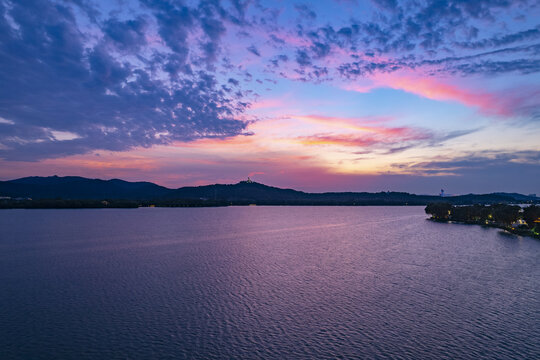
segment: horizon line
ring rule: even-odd
[[[317,192],[300,190],[290,187],[280,187],[259,182],[252,180],[248,177],[244,180],[240,180],[235,183],[210,183],[203,185],[186,185],[178,187],[170,187],[159,184],[155,182],[146,180],[134,181],[126,180],[116,177],[106,179],[102,178],[94,178],[75,175],[55,175],[43,176],[35,175],[6,180],[0,180],[0,182],[5,182],[14,181],[27,178],[65,178],[70,177],[91,180],[109,181],[114,180],[118,180],[130,183],[148,183],[171,190],[176,190],[188,187],[201,187],[217,185],[236,185],[245,182],[249,183],[254,183],[269,187],[285,190],[291,190],[311,194],[338,193],[403,193],[420,196],[438,196],[441,198],[448,198],[460,196],[473,195],[509,194],[517,194],[529,197],[534,197],[538,198],[535,193],[527,194],[516,192],[497,191],[488,193],[472,193],[474,192],[455,194],[457,193],[434,194],[425,194],[403,191],[391,190],[369,191],[323,191]]]

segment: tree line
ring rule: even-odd
[[[102,200],[88,200],[66,199],[43,199],[31,200],[25,199],[21,200],[9,199],[2,199],[0,202],[0,209],[70,209],[93,208],[127,208],[150,207],[204,207],[227,206],[229,203],[222,201],[191,199],[159,200],[120,200],[116,199]]]
[[[531,205],[525,208],[515,205],[504,204],[484,205],[479,204],[466,206],[454,206],[448,203],[440,202],[442,203],[431,203],[426,206],[425,212],[431,215],[433,220],[446,221],[454,221],[468,223],[488,224],[497,225],[501,227],[507,228],[521,219],[525,221],[527,225],[520,225],[526,227],[536,234],[540,231],[540,206],[536,205]]]

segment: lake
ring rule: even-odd
[[[421,207],[303,207],[148,208],[132,209],[34,210],[0,210],[0,359],[146,359],[155,358],[256,359],[407,358],[411,359],[500,358],[540,358],[540,241],[506,234],[494,228],[429,222]]]

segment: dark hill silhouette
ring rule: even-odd
[[[243,181],[236,184],[226,184],[228,185],[219,184],[195,187],[184,187],[172,191],[167,197],[172,198],[191,198],[222,199],[232,201],[274,201],[297,200],[305,199],[309,194],[303,192],[290,189],[283,189],[269,186],[254,182],[249,182]]]
[[[70,199],[143,199],[160,198],[167,194],[171,190],[164,187],[148,182],[129,182],[117,179],[106,180],[94,179],[90,179],[82,177],[70,176],[62,177],[52,176],[50,177],[29,177],[8,181],[0,182],[0,196],[21,197],[29,197],[35,199],[53,199],[57,198]]]
[[[360,192],[342,192],[308,193],[291,189],[283,189],[254,182],[242,181],[236,184],[225,185],[221,184],[193,187],[184,187],[177,189],[171,189],[148,182],[130,182],[118,179],[105,180],[71,176],[62,177],[53,176],[49,177],[28,177],[7,181],[0,181],[0,196],[13,198],[52,199],[100,200],[109,199],[136,200],[160,200],[161,203],[174,200],[219,201],[231,204],[290,205],[422,205],[432,202],[447,202],[457,205],[479,203],[489,204],[496,203],[539,202],[540,198],[512,193],[499,193],[478,195],[474,194],[444,197],[412,194],[401,192],[380,192],[376,193]]]

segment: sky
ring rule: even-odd
[[[248,178],[269,185],[309,191],[404,191],[422,194],[437,194],[442,187],[449,194],[502,192],[540,193],[540,0],[441,0],[431,1],[367,0],[269,1],[261,0],[197,1],[153,0],[0,0],[0,181],[26,176],[75,175],[101,179],[120,178],[131,181],[150,181],[169,187],[237,182]]]

